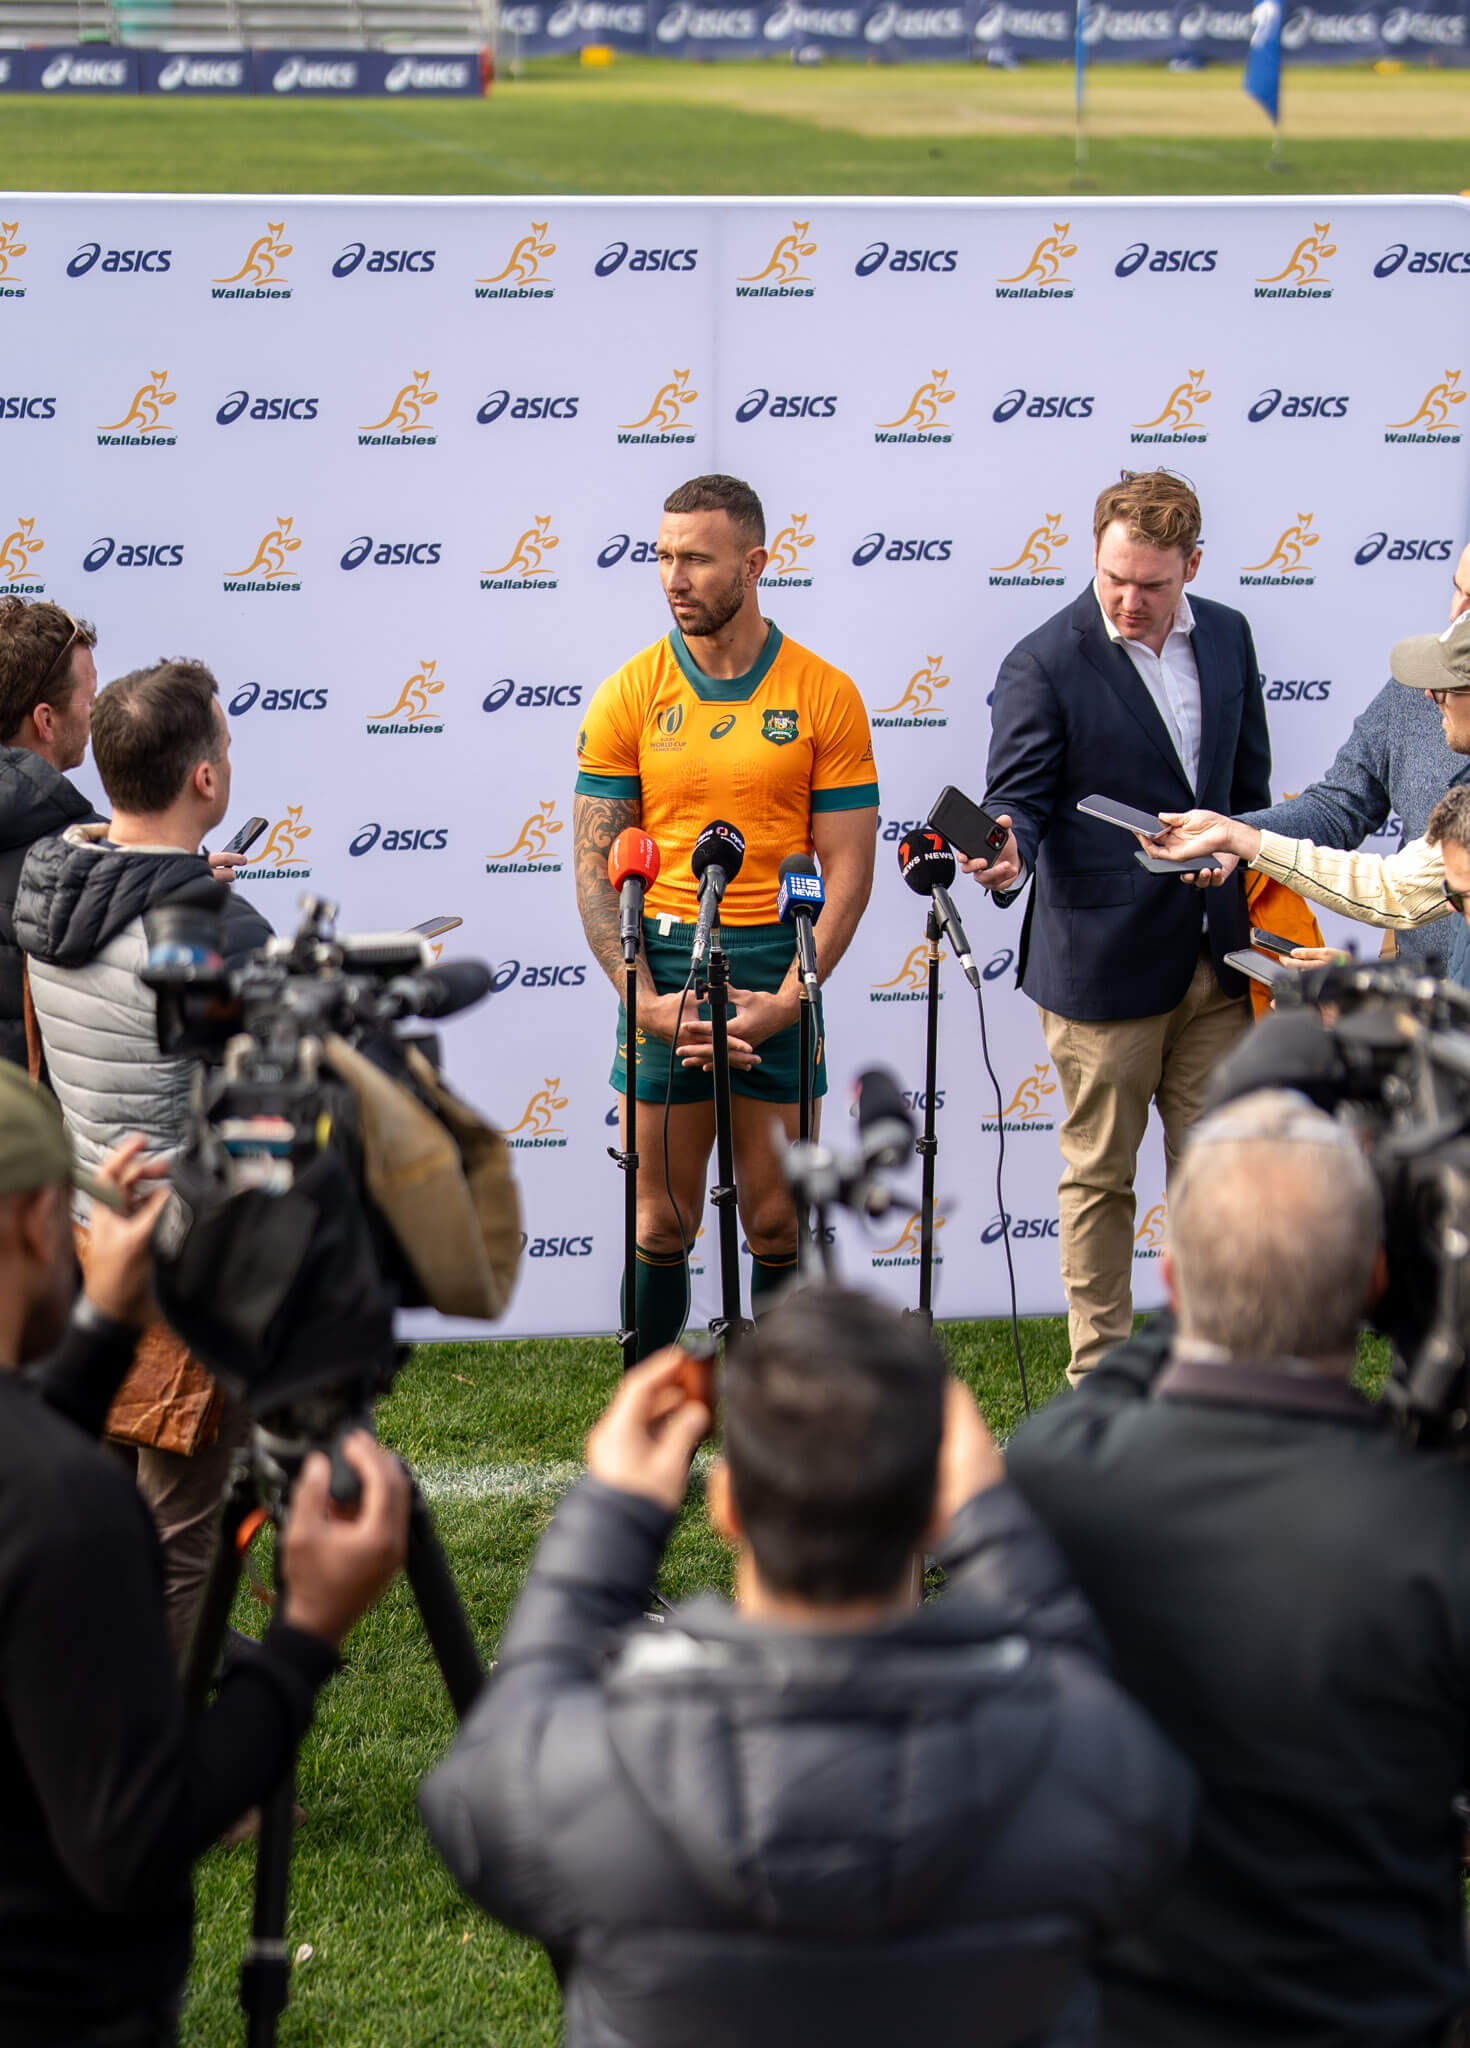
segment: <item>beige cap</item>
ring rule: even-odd
[[[125,1214],[127,1205],[120,1191],[75,1166],[71,1145],[58,1104],[48,1091],[33,1084],[19,1066],[0,1060],[0,1196],[69,1183],[103,1205]]]
[[[1419,690],[1470,690],[1470,614],[1465,614],[1441,634],[1412,636],[1395,644],[1390,657],[1391,673],[1398,682]]]

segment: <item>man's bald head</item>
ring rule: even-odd
[[[1262,1090],[1238,1099],[1197,1125],[1169,1196],[1170,1261],[1182,1336],[1218,1345],[1235,1357],[1261,1363],[1285,1357],[1351,1364],[1358,1328],[1380,1285],[1383,1214],[1378,1181],[1350,1131],[1290,1090]]]

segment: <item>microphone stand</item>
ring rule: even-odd
[[[925,1099],[923,1133],[915,1142],[915,1150],[922,1160],[920,1223],[919,1299],[917,1307],[906,1312],[933,1326],[932,1295],[934,1251],[935,1165],[937,1150],[936,1117],[939,980],[942,929],[931,901],[926,927],[927,961]]]
[[[624,1244],[623,1325],[616,1334],[625,1373],[639,1361],[639,1336],[636,1307],[637,1181],[639,1158],[637,1147],[637,948],[625,946],[625,983],[624,1000],[626,1027],[625,1066],[626,1086],[624,1140],[622,1148],[608,1147],[609,1154],[624,1172]]]
[[[728,961],[721,944],[717,914],[708,955],[707,969],[696,979],[696,1000],[710,1005],[717,1176],[717,1183],[710,1192],[718,1223],[721,1281],[721,1313],[709,1324],[711,1336],[724,1342],[752,1326],[741,1316],[739,1255],[728,1044]]]

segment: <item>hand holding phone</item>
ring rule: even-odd
[[[1076,808],[1080,812],[1116,826],[1137,836],[1155,838],[1165,831],[1162,819],[1158,814],[1146,812],[1102,795],[1093,795],[1078,801]]]
[[[262,816],[254,816],[248,820],[222,850],[226,853],[243,854],[250,848],[267,828],[268,820]]]
[[[942,790],[931,809],[926,822],[929,828],[939,833],[969,859],[990,862],[1004,851],[1010,836],[1008,827],[999,822],[951,784]]]
[[[1247,977],[1271,989],[1275,989],[1294,979],[1294,970],[1281,961],[1248,948],[1229,951],[1223,957],[1225,963]]]

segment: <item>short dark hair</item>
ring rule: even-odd
[[[45,601],[31,603],[13,595],[0,600],[0,744],[11,744],[25,720],[43,701],[63,711],[75,689],[71,660],[61,661],[69,646],[95,646],[96,630],[88,621],[74,620],[61,606]]]
[[[151,668],[136,670],[110,683],[97,697],[90,717],[93,758],[107,795],[120,812],[147,815],[165,810],[178,798],[198,762],[218,759],[222,741],[212,705],[219,691],[215,677],[202,663],[187,661],[161,661]]]
[[[706,511],[725,511],[735,529],[749,536],[750,544],[763,547],[766,533],[763,508],[760,499],[748,483],[727,474],[710,474],[694,478],[681,485],[665,499],[663,509],[667,513],[683,514]]]
[[[1425,830],[1425,840],[1432,846],[1450,842],[1470,852],[1470,788],[1455,786],[1438,800],[1431,811]]]
[[[771,1589],[822,1606],[887,1595],[899,1584],[932,1512],[947,1381],[946,1363],[923,1325],[856,1291],[811,1288],[789,1296],[732,1350],[723,1388],[724,1443],[734,1503],[762,1579]]]

